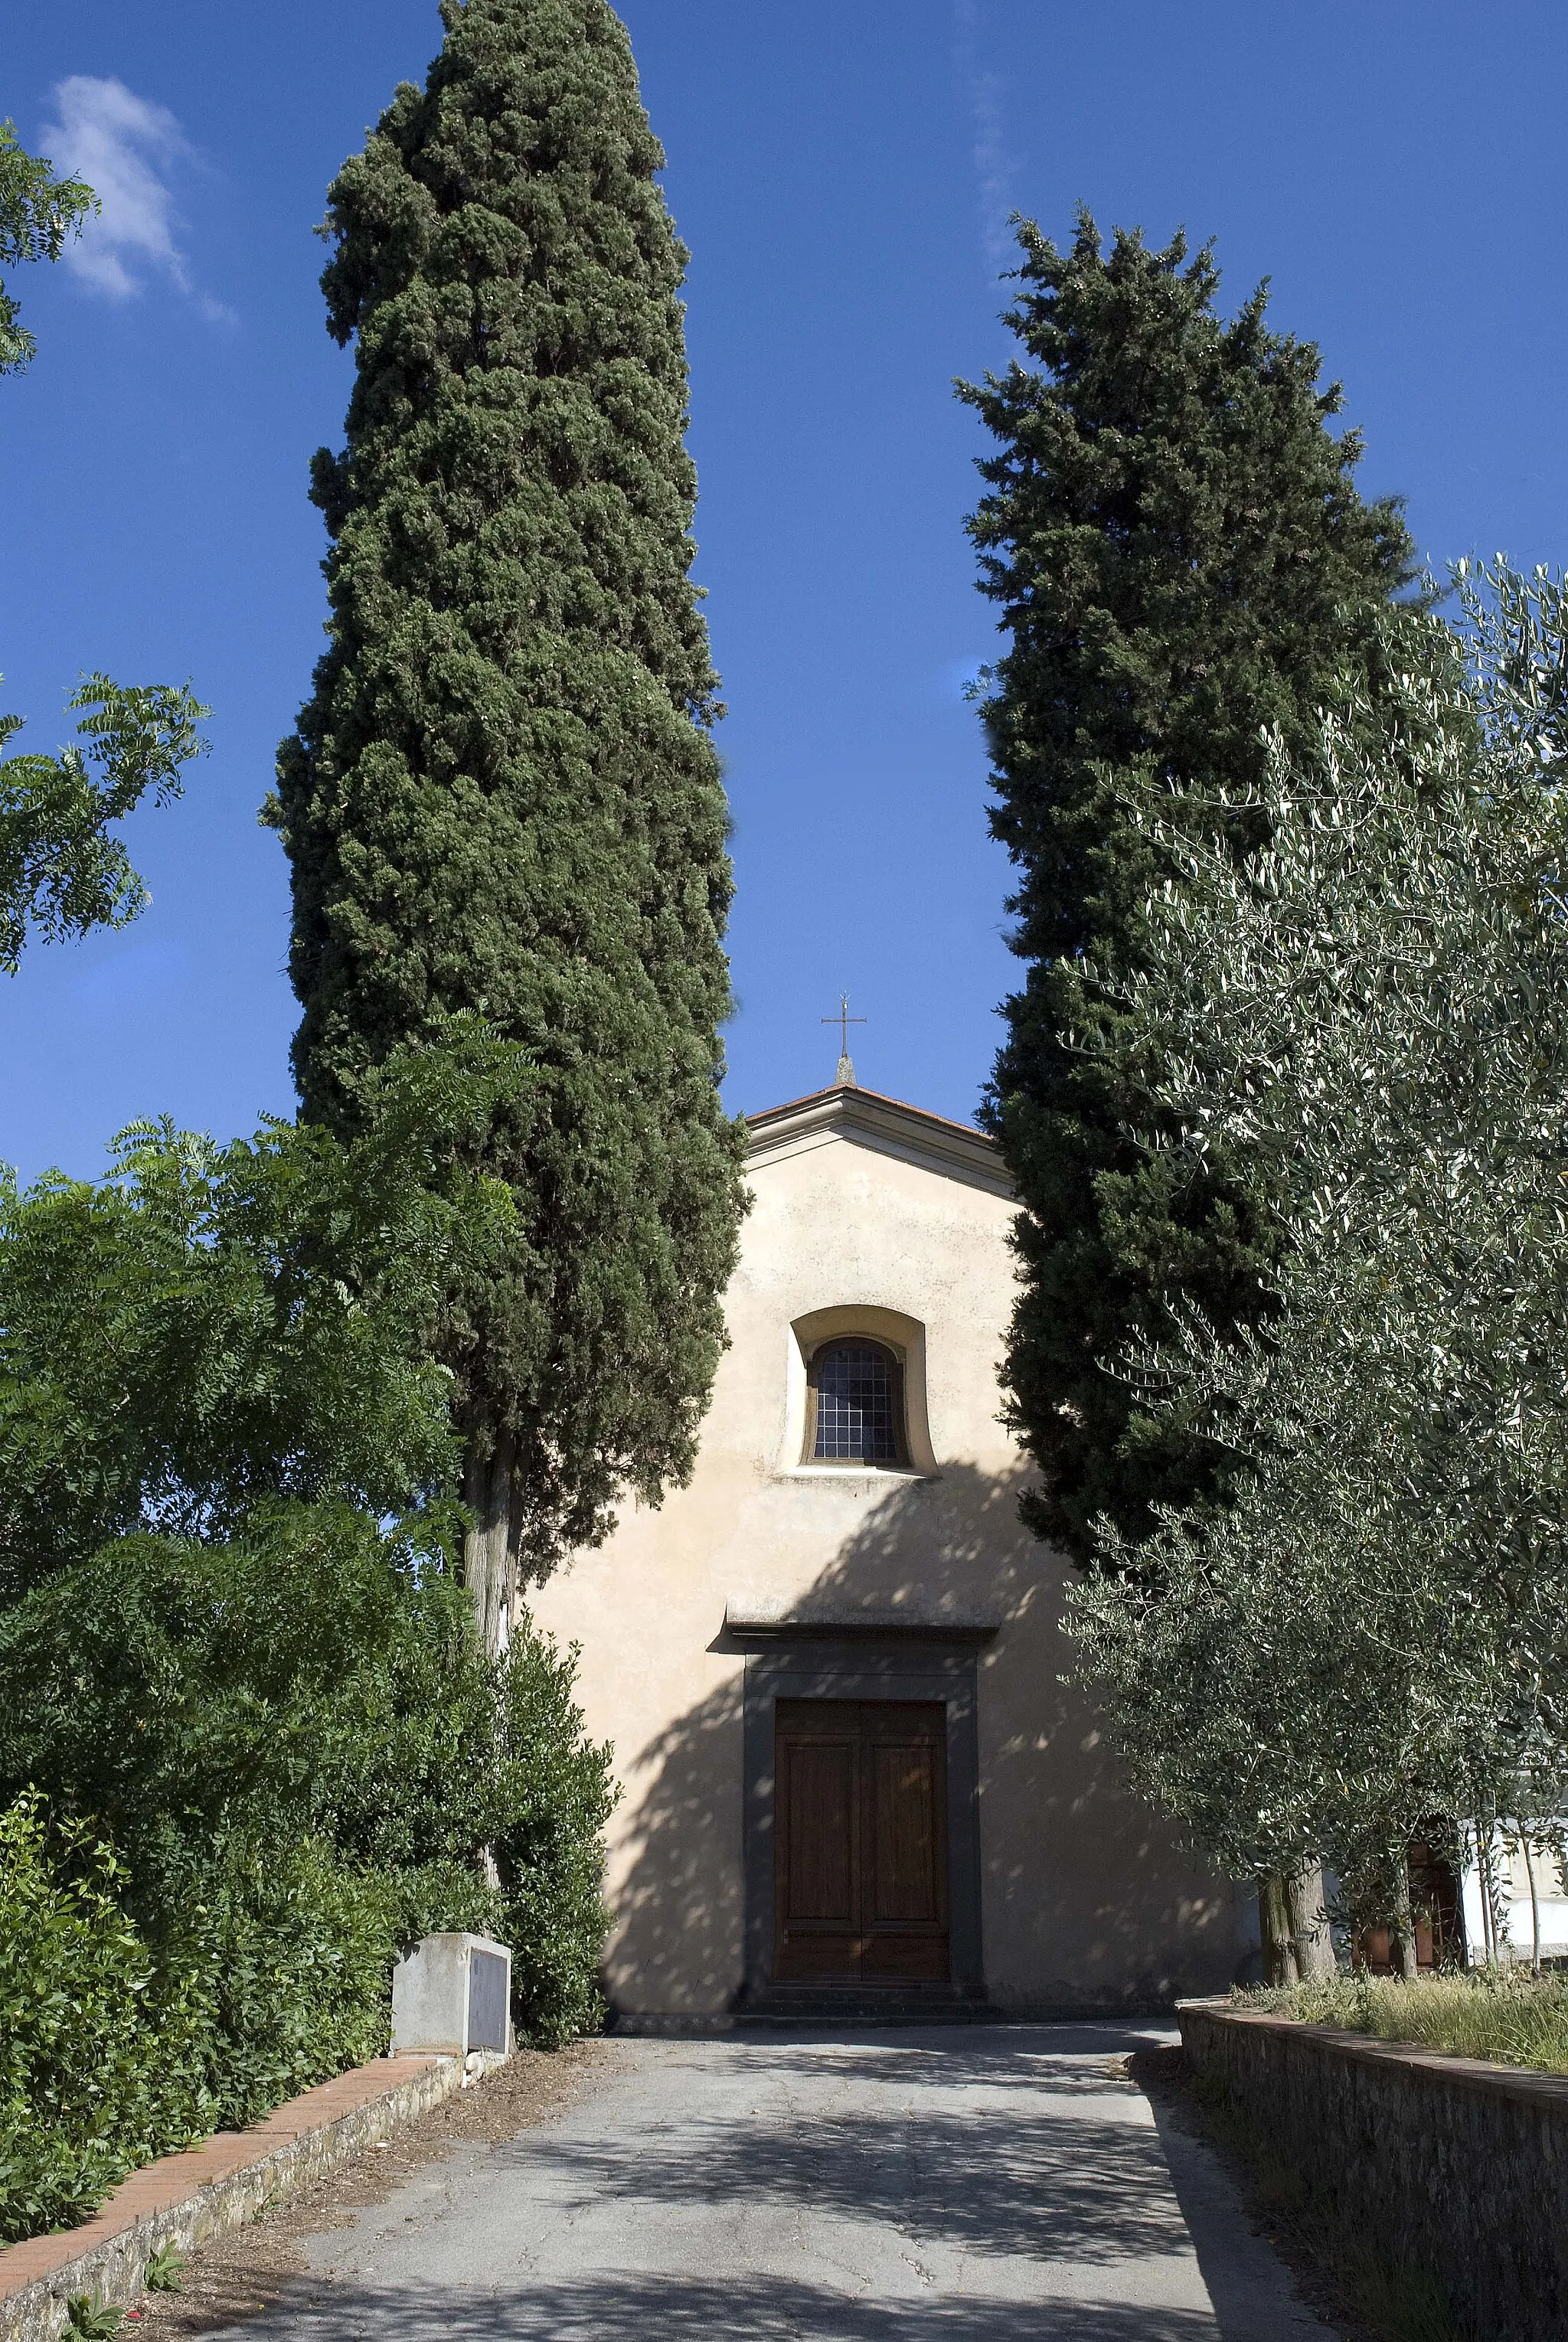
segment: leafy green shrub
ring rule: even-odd
[[[524,1623],[498,1671],[481,1654],[463,1590],[427,1556],[421,1570],[352,1511],[328,1520],[304,1507],[242,1551],[149,1538],[126,1540],[0,1614],[0,1791],[21,1789],[0,1838],[0,2237],[82,2218],[129,2169],[222,2127],[240,2127],[312,2084],[384,2052],[389,2040],[391,1967],[421,1935],[454,1927],[492,1934],[512,1945],[519,2036],[552,2047],[601,2019],[596,1969],[604,1937],[601,1829],[611,1805],[608,1750],[587,1743],[571,1693],[576,1662]],[[64,1821],[51,1833],[33,1782],[45,1782]],[[486,1878],[486,1839],[493,1845],[502,1886]]]
[[[464,1589],[444,1564],[438,1520],[389,1535],[352,1506],[274,1502],[229,1540],[129,1536],[43,1580],[0,1615],[0,1794],[36,1783],[62,1810],[95,1819],[125,1863],[132,1911],[155,1939],[245,1872],[253,1847],[275,1870],[281,1851],[320,1838],[350,1867],[404,1872],[447,1863],[472,1869],[486,1835],[494,1698]]]
[[[172,2243],[166,2243],[156,2249],[146,2261],[144,2271],[144,2285],[149,2292],[183,2292],[186,2257]]]
[[[1233,1995],[1241,2004],[1294,2019],[1350,2030],[1456,2055],[1568,2075],[1568,1979],[1497,1969],[1484,1969],[1407,1982],[1394,1978],[1342,1977],[1277,1989],[1252,1990]]]
[[[0,2239],[11,2241],[85,2216],[120,2178],[150,2156],[184,2147],[214,2128],[214,2106],[204,2087],[209,2014],[193,1975],[161,1976],[118,1899],[125,1877],[112,1852],[76,1825],[48,1832],[38,1797],[29,1795],[0,1814]]]
[[[71,2297],[67,2304],[67,2321],[63,2332],[68,2342],[111,2342],[120,2332],[125,2315],[121,2308],[113,2305],[95,2305],[88,2295]]]
[[[538,2047],[553,2047],[601,2023],[604,2008],[596,1977],[609,1917],[603,1897],[603,1827],[615,1801],[609,1746],[589,1743],[572,1694],[577,1666],[577,1646],[563,1656],[552,1638],[523,1621],[513,1642],[502,1684],[495,1851],[504,1898],[501,1929],[513,1948],[514,2010],[519,2034]]]
[[[606,1752],[589,1748],[570,1696],[574,1663],[524,1628],[504,1667],[486,1658],[454,1558],[461,1536],[445,1379],[420,1349],[438,1285],[456,1257],[483,1256],[494,1197],[441,1159],[516,1071],[480,1037],[387,1081],[401,1126],[343,1149],[320,1132],[275,1130],[225,1150],[164,1127],[131,1135],[104,1187],[50,1180],[25,1196],[0,1182],[0,1812],[12,1808],[0,1854],[0,2238],[83,2217],[128,2169],[222,2125],[238,2126],[388,2044],[391,1967],[420,1936],[454,1927],[496,1934],[514,1947],[524,2037],[555,2043],[598,2016],[600,1828],[608,1807]]]
[[[114,1852],[76,1823],[48,1829],[38,1796],[26,1794],[0,1817],[0,2237],[12,2239],[85,2217],[118,2180],[150,2157],[182,2148],[222,2127],[242,2127],[300,2089],[385,2050],[389,2027],[388,1977],[418,1898],[414,1879],[348,1869],[318,1840],[232,1862],[208,1905],[184,1914],[155,1955],[125,1908],[130,1880]],[[439,1925],[483,1921],[495,1903],[478,1877],[468,1878],[453,1908],[450,1877],[424,1882]]]
[[[210,2092],[221,2127],[241,2127],[317,2081],[384,2053],[389,2037],[387,1979],[399,1950],[397,1884],[391,1877],[351,1870],[319,1839],[297,1845],[229,1850],[228,1868],[214,1883],[211,1907],[198,1912],[185,1942],[172,1946],[173,1957],[202,1978],[209,2021]]]

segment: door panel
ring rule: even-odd
[[[930,1923],[940,1919],[940,1900],[935,1872],[934,1764],[929,1748],[875,1746],[870,1749],[873,1831],[868,1917],[874,1923],[906,1920]]]
[[[854,1821],[856,1751],[853,1741],[834,1745],[801,1745],[789,1750],[785,1792],[788,1803],[788,1904],[795,1920],[834,1921],[846,1927],[856,1922]]]
[[[775,1712],[775,1977],[780,1980],[945,1982],[949,1977],[945,1814],[945,1711],[941,1703],[779,1701]]]

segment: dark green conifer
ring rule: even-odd
[[[294,869],[293,982],[305,1009],[294,1054],[305,1114],[349,1130],[375,1110],[374,1071],[400,1042],[438,1036],[452,1012],[476,1011],[534,1056],[536,1077],[495,1121],[484,1158],[515,1195],[519,1229],[511,1276],[461,1299],[443,1334],[467,1445],[471,1578],[493,1641],[513,1585],[604,1529],[618,1490],[652,1499],[687,1470],[722,1338],[719,1299],[732,1266],[739,1204],[738,1136],[717,1105],[718,1023],[727,1012],[725,803],[711,734],[716,686],[691,569],[695,475],[684,446],[687,381],[679,289],[685,261],[654,176],[664,160],[642,106],[626,32],[604,0],[442,0],[446,39],[423,89],[405,84],[329,192],[328,330],[357,352],[345,451],[315,457],[312,491],[329,528],[330,641],[295,736],[283,746],[274,813]]]
[[[1034,1527],[1083,1556],[1096,1513],[1141,1536],[1153,1504],[1200,1497],[1214,1486],[1215,1454],[1182,1426],[1154,1419],[1098,1364],[1180,1296],[1225,1326],[1253,1312],[1266,1225],[1234,1163],[1194,1184],[1167,1154],[1131,1144],[1126,1121],[1148,1127],[1134,1030],[1083,973],[1086,953],[1112,970],[1136,957],[1140,906],[1155,870],[1130,804],[1140,776],[1181,793],[1194,821],[1215,792],[1244,790],[1262,776],[1265,726],[1297,743],[1342,674],[1373,656],[1377,618],[1412,575],[1412,546],[1396,502],[1363,503],[1353,484],[1360,438],[1330,434],[1340,389],[1320,387],[1317,348],[1267,330],[1262,286],[1227,325],[1214,312],[1219,278],[1209,246],[1190,259],[1182,236],[1160,252],[1119,231],[1108,250],[1084,213],[1071,250],[1060,251],[1031,224],[1021,228],[1021,292],[1007,318],[1031,361],[961,390],[1001,444],[980,468],[990,487],[969,525],[1011,646],[997,663],[984,712],[1000,801],[992,824],[1019,868],[1014,945],[1028,976],[1011,1001],[989,1110],[1020,1187],[1022,1287],[1005,1366],[1013,1422],[1045,1476],[1025,1509]],[[1112,1056],[1085,1064],[1062,1036],[1089,1029],[1119,1036]]]

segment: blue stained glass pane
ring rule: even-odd
[[[898,1461],[897,1428],[894,1417],[894,1373],[883,1352],[864,1344],[840,1343],[818,1354],[815,1365],[817,1399],[814,1456],[823,1460]]]

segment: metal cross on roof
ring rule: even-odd
[[[849,1014],[847,994],[841,996],[841,1006],[839,1014],[820,1019],[824,1024],[839,1023],[841,1026],[841,1052],[834,1084],[840,1086],[856,1086],[856,1080],[849,1051],[848,1027],[851,1023],[863,1023],[868,1021],[864,1016],[854,1016]]]

